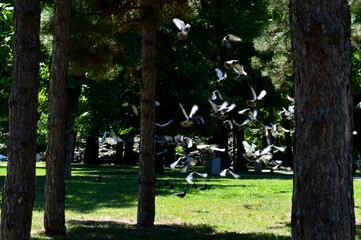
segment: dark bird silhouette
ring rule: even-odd
[[[95,180],[95,182],[101,182],[102,178],[102,176],[100,174]]]
[[[208,185],[206,184],[204,184],[204,185],[197,188],[199,190],[203,191],[207,189],[208,189]]]
[[[187,189],[184,189],[184,191],[175,193],[173,193],[173,195],[178,197],[183,198],[185,197],[187,193]]]

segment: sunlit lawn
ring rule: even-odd
[[[148,230],[137,230],[135,226],[137,214],[138,176],[137,169],[107,165],[92,167],[77,164],[73,168],[73,176],[66,180],[66,215],[68,239],[216,239],[290,239],[290,219],[292,188],[292,175],[282,173],[266,173],[242,172],[240,179],[212,177],[206,179],[194,178],[198,186],[208,183],[209,189],[202,191],[188,186],[185,180],[186,175],[167,168],[165,174],[157,174],[157,182],[164,183],[167,179],[176,185],[174,190],[163,187],[157,190],[155,228]],[[44,196],[43,191],[45,168],[41,162],[37,169],[37,184],[34,208],[32,232],[33,239],[63,239],[61,238],[48,238],[44,236],[43,219]],[[357,222],[361,222],[361,181],[354,181],[356,213]],[[182,190],[188,187],[188,194],[183,198],[176,197],[171,194]],[[4,165],[0,167],[1,185],[4,179],[6,169]],[[100,173],[103,179],[100,183],[93,181]],[[361,239],[359,235],[357,239]]]

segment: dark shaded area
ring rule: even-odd
[[[154,239],[154,240],[163,239],[182,240],[186,239],[209,240],[240,240],[244,239],[271,240],[287,240],[291,237],[272,235],[274,234],[260,233],[238,233],[234,232],[218,233],[211,226],[205,225],[156,225],[151,229],[139,229],[133,224],[110,221],[84,221],[72,220],[67,222],[69,226],[67,237],[56,237],[52,239],[56,239],[119,239],[136,240],[145,239],[149,240]],[[41,237],[31,238],[34,239],[41,239]]]
[[[98,155],[99,149],[98,136],[94,135],[88,135],[86,139],[86,145],[84,157],[84,163],[87,164],[97,164],[98,162]]]

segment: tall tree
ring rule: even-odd
[[[31,224],[35,187],[35,160],[36,132],[38,96],[37,88],[39,77],[39,69],[40,47],[39,35],[40,25],[40,7],[39,0],[16,0],[14,8],[14,29],[13,62],[13,71],[11,89],[11,93],[9,101],[9,114],[10,116],[8,154],[9,160],[7,168],[7,174],[3,191],[1,216],[0,239],[30,239]]]
[[[294,180],[292,215],[292,239],[354,239],[355,233],[352,169],[352,131],[350,37],[350,15],[347,0],[336,0],[331,2],[324,0],[292,0],[290,4],[292,35],[292,46],[294,61],[294,78],[295,82],[296,112]]]
[[[142,36],[142,76],[140,82],[140,102],[141,106],[140,131],[140,136],[141,140],[140,147],[139,172],[139,189],[138,210],[137,221],[138,227],[143,228],[153,227],[155,215],[155,130],[155,53],[156,31],[155,4],[154,0],[143,0],[141,5],[143,9],[141,15],[143,23]]]
[[[46,172],[44,192],[45,192],[45,202],[44,223],[45,233],[48,235],[66,235],[65,218],[65,185],[64,180],[66,128],[66,81],[68,66],[69,30],[69,25],[71,14],[71,0],[54,0],[54,33],[52,57],[49,88],[49,106],[48,129],[48,145],[46,161]]]

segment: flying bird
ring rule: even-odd
[[[357,104],[355,108],[360,110],[361,108],[361,102]]]
[[[231,48],[231,46],[230,42],[241,42],[242,40],[241,38],[232,34],[227,34],[222,40],[222,46],[226,46],[227,48]]]
[[[163,128],[167,126],[173,122],[173,120],[172,120],[168,121],[168,122],[163,124],[155,123],[157,127],[162,128]]]
[[[231,174],[234,178],[240,178],[240,175],[233,172],[230,168],[225,168],[227,169],[222,170],[219,175],[222,177],[226,177],[227,173]]]
[[[204,184],[204,185],[197,188],[199,190],[203,191],[207,189],[208,189],[208,185],[206,184]]]
[[[101,182],[102,178],[102,176],[100,174],[97,178],[96,176],[95,182]]]
[[[225,73],[223,74],[221,70],[219,68],[215,68],[215,70],[217,78],[217,83],[220,83],[227,78],[227,74]]]
[[[185,197],[187,193],[187,189],[184,189],[184,191],[175,193],[173,193],[173,195],[178,197],[183,198]]]
[[[186,118],[186,120],[181,122],[180,125],[183,127],[188,127],[192,125],[194,120],[195,114],[198,110],[198,106],[197,105],[193,105],[193,106],[189,115],[187,113],[181,103],[179,103],[180,109],[181,107],[182,112]]]
[[[180,31],[181,32],[178,32],[177,36],[179,40],[184,40],[188,37],[188,33],[190,29],[191,25],[187,23],[188,24],[183,23],[185,22],[177,18],[174,18],[172,21],[177,27]]]
[[[225,101],[220,105],[215,104],[210,98],[209,100],[208,100],[211,105],[212,108],[212,112],[211,116],[217,118],[222,119],[222,120],[226,118],[227,117],[227,113],[233,110],[233,109],[237,106],[233,103],[229,105],[228,102]]]
[[[223,100],[223,99],[219,91],[217,90],[216,90],[212,92],[211,96],[211,100],[213,100],[213,101],[219,98],[219,99]]]
[[[246,101],[248,106],[252,107],[256,107],[257,101],[258,101],[264,98],[264,96],[268,93],[264,90],[263,89],[257,97],[257,95],[253,87],[251,86],[250,86],[252,93],[253,99],[249,100]]]
[[[247,75],[247,72],[245,72],[244,67],[244,66],[239,63],[239,60],[229,60],[224,62],[224,66],[228,69],[232,69],[237,75],[236,79],[243,75]]]
[[[225,150],[225,148],[219,148],[219,147],[215,145],[203,144],[199,144],[195,147],[198,147],[196,148],[202,151],[213,151],[224,152]]]
[[[193,184],[194,182],[193,183],[194,174],[195,174],[204,178],[208,177],[208,174],[206,173],[199,173],[195,171],[194,171],[190,173],[189,173],[186,178],[186,180],[189,184]]]

